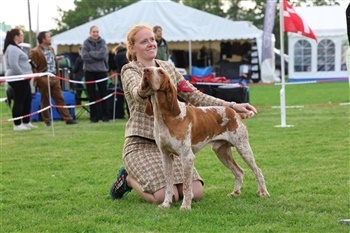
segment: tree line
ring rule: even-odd
[[[184,5],[222,17],[235,21],[251,21],[254,25],[260,29],[263,29],[265,8],[267,0],[172,0],[172,1],[184,4]],[[62,10],[59,6],[57,9],[61,18],[54,19],[56,23],[57,27],[51,30],[52,34],[55,35],[83,24],[118,10],[134,3],[139,0],[101,0],[97,1],[89,0],[74,0],[75,9],[66,11]],[[343,0],[287,0],[293,6],[311,6],[334,5],[339,5]],[[279,5],[277,2],[276,7],[276,11],[275,24],[273,32],[276,38],[276,47],[280,48],[280,32],[278,12],[279,12]],[[26,41],[29,41],[29,32],[25,33]],[[32,41],[35,41],[35,34],[33,34]],[[278,3],[281,0],[277,0]]]

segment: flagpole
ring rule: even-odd
[[[281,121],[281,125],[277,125],[276,127],[292,127],[292,125],[287,125],[286,122],[286,104],[285,77],[285,72],[284,53],[284,10],[283,1],[285,0],[280,0],[280,49],[281,69],[281,81],[280,100]]]
[[[27,0],[28,15],[29,27],[29,40],[30,48],[33,48],[32,36],[32,32],[31,17],[30,4],[30,0]]]
[[[36,33],[36,37],[38,35],[40,31],[39,28],[39,21],[40,23],[39,18],[39,14],[40,16],[39,11],[39,5],[40,5],[38,0],[37,5],[37,24]]]

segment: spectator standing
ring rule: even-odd
[[[155,58],[160,60],[167,61],[168,61],[169,56],[169,52],[168,45],[165,39],[163,38],[162,33],[162,27],[158,25],[153,27],[153,30],[157,44],[157,54]]]
[[[99,28],[96,26],[92,26],[90,29],[90,36],[84,41],[82,53],[82,58],[84,62],[84,66],[85,76],[86,81],[97,81],[103,79],[107,77],[107,73],[109,69],[108,63],[109,55],[107,46],[105,40],[99,36]],[[96,104],[90,105],[90,123],[97,123],[101,117],[103,122],[108,122],[109,118],[107,106],[107,102],[108,101],[104,100]],[[92,84],[88,84],[87,87],[89,102],[95,101],[99,98],[107,97],[107,80],[102,82],[97,82],[97,91],[96,89],[96,85]]]
[[[8,76],[30,74],[32,74],[32,71],[28,56],[18,45],[24,41],[23,31],[15,28],[8,31],[5,38],[4,45],[3,53],[5,54],[6,62],[7,69],[5,75]],[[12,117],[15,118],[23,116],[30,114],[31,105],[32,97],[31,92],[30,81],[28,78],[27,80],[13,81],[8,84],[12,88],[13,92],[14,104],[12,108]],[[37,127],[30,123],[30,119],[29,116],[21,119],[14,120],[14,130],[16,131],[29,130]]]
[[[75,63],[73,69],[74,76],[74,80],[78,81],[82,81],[84,78],[83,61],[81,56],[82,54],[82,46],[80,46],[78,50],[78,52],[79,56],[76,58]],[[76,104],[81,104],[81,99],[82,91],[85,89],[83,85],[79,83],[76,83],[75,86],[76,91],[75,92],[76,96],[76,100],[77,100]]]
[[[30,59],[37,65],[33,69],[33,73],[39,73],[48,72],[56,76],[60,76],[59,68],[58,64],[54,50],[51,46],[51,34],[47,31],[42,31],[37,35],[38,45],[30,51]],[[59,79],[55,77],[42,76],[34,79],[34,85],[37,86],[39,91],[41,95],[41,108],[44,108],[50,105],[50,99],[49,92],[50,90],[51,97],[54,101],[57,106],[66,105],[63,95]],[[63,119],[68,125],[77,124],[70,114],[68,108],[56,108]],[[44,121],[46,126],[51,126],[51,120],[49,108],[41,113],[43,121]],[[48,79],[49,81],[49,87],[48,84]]]
[[[123,66],[129,62],[126,56],[126,46],[123,44],[119,44],[113,49],[114,57],[114,61],[116,66],[116,70],[118,79],[118,87],[121,87],[122,89],[121,76],[121,70]]]
[[[114,60],[116,67],[117,77],[118,83],[117,81],[117,86],[120,90],[124,92],[123,87],[123,85],[121,79],[121,71],[123,66],[129,62],[126,55],[127,50],[125,45],[123,44],[119,44],[113,49],[114,55]],[[118,105],[118,101],[121,102],[119,106],[122,108],[123,108],[123,110],[119,112],[121,116],[121,118],[124,118],[124,105],[126,105],[126,110],[129,117],[130,115],[130,114],[128,106],[125,100],[124,96],[120,98],[119,98],[117,102]]]

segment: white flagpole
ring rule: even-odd
[[[40,16],[39,11],[39,4],[40,6],[39,2],[40,3],[38,0],[37,5],[37,22],[36,33],[36,37],[38,35],[40,31],[39,28],[39,21],[40,23],[39,18],[39,14]]]
[[[33,46],[32,37],[32,32],[31,17],[30,2],[30,0],[27,0],[27,7],[28,13],[29,29],[29,40],[30,48],[34,47]]]
[[[284,64],[285,66],[284,59],[284,11],[283,0],[280,0],[280,49],[281,69],[281,81],[282,83],[280,93],[280,101],[281,121],[281,125],[275,126],[278,127],[292,127],[292,125],[287,125],[286,122],[286,100],[285,81],[285,69]]]

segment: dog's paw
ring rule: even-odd
[[[180,210],[191,210],[191,206],[187,206],[183,205],[180,207]]]
[[[240,195],[241,191],[240,190],[236,190],[231,193],[227,195],[230,197],[235,197]]]
[[[269,197],[270,195],[268,191],[266,190],[258,190],[258,195],[261,197]]]
[[[171,204],[169,203],[167,203],[163,202],[162,204],[158,205],[158,208],[164,209],[165,208],[170,208]]]

